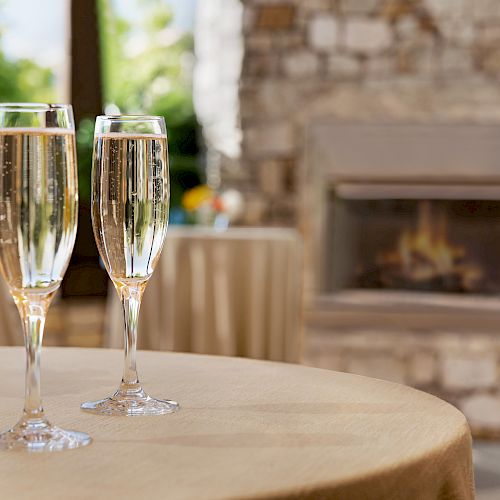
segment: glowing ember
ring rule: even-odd
[[[381,254],[376,259],[381,285],[388,287],[438,289],[458,291],[470,291],[475,289],[483,276],[481,268],[474,263],[466,261],[466,249],[461,246],[457,246],[448,241],[447,234],[447,222],[446,213],[433,211],[430,201],[422,201],[419,205],[417,226],[415,230],[404,230],[400,236],[396,249]]]

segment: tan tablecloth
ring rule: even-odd
[[[91,433],[95,442],[89,447],[72,451],[33,455],[0,451],[0,498],[21,500],[84,499],[232,499],[238,498],[368,500],[471,500],[473,496],[470,434],[464,416],[452,406],[434,397],[404,386],[359,376],[293,365],[245,359],[140,351],[138,360],[144,386],[154,395],[172,398],[180,402],[182,409],[176,414],[154,417],[100,417],[79,411],[80,401],[108,395],[115,387],[121,373],[122,353],[114,350],[49,348],[44,350],[43,382],[47,415],[60,425]],[[0,348],[0,424],[3,428],[16,421],[22,404],[24,356],[21,348]]]
[[[212,354],[235,355],[255,358],[295,362],[299,360],[300,345],[301,275],[302,268],[300,239],[296,231],[279,228],[238,228],[220,232],[209,229],[172,227],[169,231],[161,258],[146,290],[141,310],[138,343],[141,349],[168,350]],[[123,328],[122,311],[116,294],[113,290],[109,296],[109,318],[105,346],[118,348],[123,346]]]

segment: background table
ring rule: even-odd
[[[0,498],[45,500],[50,498],[107,499],[167,498],[172,499],[264,498],[357,499],[473,499],[470,436],[466,422],[460,412],[448,404],[431,396],[400,385],[353,375],[292,365],[243,359],[140,351],[139,360],[144,385],[153,395],[172,398],[180,402],[182,409],[179,413],[164,416],[131,418],[101,417],[80,412],[78,406],[81,401],[107,395],[115,388],[121,373],[122,353],[114,350],[49,348],[44,351],[43,387],[47,414],[55,424],[91,433],[95,442],[87,448],[47,454],[29,454],[4,451],[0,453]],[[0,348],[0,425],[4,427],[14,423],[22,407],[24,356],[20,348]]]
[[[138,347],[142,349],[162,350],[249,357],[277,361],[297,362],[300,357],[301,279],[302,270],[301,241],[298,231],[282,228],[232,228],[222,231],[194,226],[186,227],[173,226],[168,230],[166,243],[153,275],[146,289],[139,319]],[[116,293],[113,289],[108,296],[108,321],[104,342],[105,347],[119,348],[123,347],[123,312]]]

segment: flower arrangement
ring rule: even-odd
[[[182,207],[185,212],[186,218],[185,222],[189,223],[215,227],[219,229],[225,229],[231,224],[237,221],[242,214],[243,210],[243,197],[240,192],[234,189],[229,189],[222,192],[218,192],[205,184],[201,184],[185,192],[182,198]]]

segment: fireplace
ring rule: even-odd
[[[420,313],[445,310],[460,313],[500,310],[500,126],[452,124],[347,124],[327,121],[311,127],[308,143],[307,168],[308,190],[304,197],[304,226],[309,230],[307,263],[311,310],[331,313],[335,323],[336,314],[354,308],[358,315],[366,311],[382,311],[390,315],[392,310]]]
[[[494,295],[500,293],[500,202],[493,200],[471,199],[429,199],[427,192],[421,193],[428,198],[418,199],[404,199],[396,191],[393,198],[379,199],[367,193],[361,198],[356,197],[360,188],[349,189],[343,185],[331,199],[327,224],[331,227],[330,236],[326,241],[325,262],[326,275],[325,290],[332,293],[345,289],[388,290],[402,290],[415,292]],[[377,189],[372,187],[368,192],[376,193]]]
[[[305,311],[304,351],[310,364],[403,382],[435,392],[464,409],[476,406],[476,414],[493,420],[500,431],[500,299],[497,293],[497,203],[500,198],[500,93],[495,79],[500,73],[497,56],[497,38],[491,35],[496,2],[482,2],[472,16],[469,2],[292,2],[296,7],[286,31],[279,25],[264,31],[257,21],[273,1],[244,1],[245,29],[242,37],[246,49],[239,91],[242,138],[241,168],[224,167],[224,181],[245,190],[247,224],[298,224],[303,235]],[[392,40],[366,32],[349,32],[357,18],[390,31]],[[338,28],[333,39],[323,28],[328,24]],[[399,7],[373,9],[374,3]],[[421,21],[423,6],[430,23]],[[323,65],[326,52],[329,65]]]

